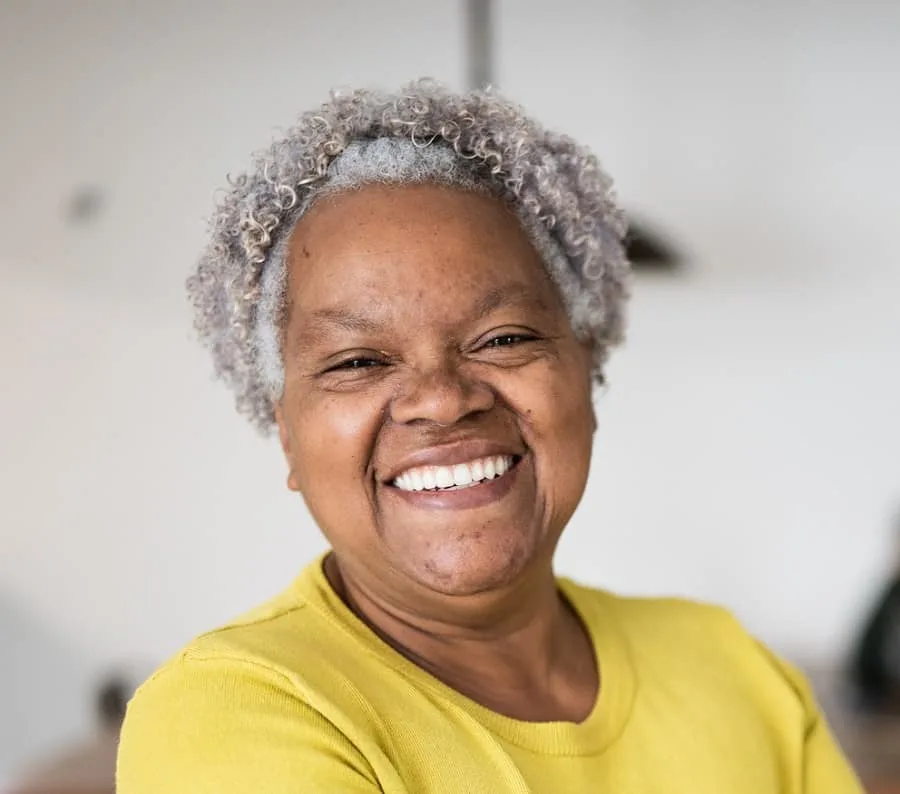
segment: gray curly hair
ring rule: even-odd
[[[317,110],[305,113],[280,141],[254,156],[250,172],[232,179],[210,222],[210,240],[187,284],[200,340],[211,351],[217,375],[235,391],[237,408],[264,433],[273,427],[275,402],[281,397],[284,382],[282,340],[286,309],[287,251],[292,228],[320,197],[372,183],[438,183],[498,196],[517,215],[558,288],[576,334],[593,344],[595,377],[601,382],[609,350],[623,339],[629,268],[624,248],[626,223],[612,192],[612,183],[593,154],[566,136],[546,131],[525,115],[523,109],[490,91],[456,94],[431,81],[420,80],[393,94],[368,91],[336,92]]]

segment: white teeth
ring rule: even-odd
[[[447,488],[454,485],[454,481],[452,471],[451,469],[444,467],[440,467],[435,472],[436,487],[441,488]]]
[[[473,478],[472,473],[468,465],[464,464],[453,466],[453,473],[455,485],[462,486],[470,484]]]
[[[479,481],[485,478],[483,460],[476,460],[470,464],[471,472],[473,481]]]
[[[431,466],[414,468],[402,473],[394,479],[393,484],[401,490],[412,491],[470,487],[486,480],[494,479],[506,473],[513,466],[513,456],[501,455],[474,460],[466,463],[449,466]]]

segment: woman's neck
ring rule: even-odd
[[[385,642],[422,669],[460,693],[486,707],[509,717],[533,722],[558,721],[580,722],[590,713],[597,696],[599,676],[591,642],[581,621],[559,594],[551,569],[493,598],[484,596],[470,613],[456,601],[452,608],[442,609],[432,600],[415,608],[404,605],[400,598],[387,596],[345,574],[333,553],[325,561],[325,573],[333,588],[353,612]]]

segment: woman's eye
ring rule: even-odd
[[[501,347],[513,345],[529,341],[533,341],[536,337],[526,334],[504,334],[488,340],[483,347]]]
[[[361,357],[346,360],[329,368],[327,372],[350,370],[358,370],[380,366],[384,363],[373,358]]]

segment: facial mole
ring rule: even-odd
[[[310,258],[311,255],[309,251],[305,245],[302,248],[302,254],[304,258]]]

